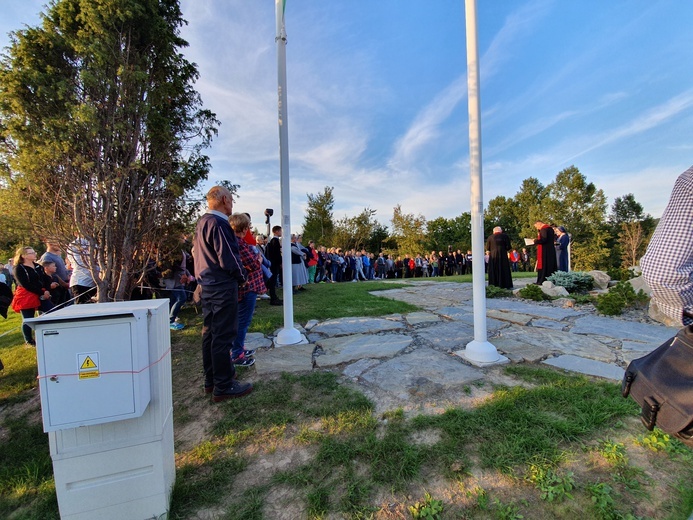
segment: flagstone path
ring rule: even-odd
[[[401,407],[406,411],[427,408],[443,408],[466,401],[471,407],[475,397],[484,397],[483,387],[504,384],[503,372],[496,366],[481,368],[471,366],[458,355],[473,338],[472,284],[468,283],[409,281],[406,287],[372,293],[378,296],[411,303],[424,309],[410,314],[376,317],[352,317],[295,325],[307,337],[309,344],[274,347],[272,339],[256,333],[247,335],[247,348],[257,348],[255,369],[258,377],[281,372],[303,372],[322,368],[337,369],[375,402],[378,411]],[[589,307],[564,308],[561,301],[539,303],[520,299],[486,299],[488,340],[513,363],[546,364],[566,370],[619,381],[630,361],[651,351],[676,333],[676,329],[657,324],[596,315]]]

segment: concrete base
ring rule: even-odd
[[[467,344],[466,349],[455,352],[455,354],[461,357],[475,366],[482,367],[500,364],[508,363],[509,359],[499,354],[495,346],[487,341],[480,341],[474,340]]]
[[[276,338],[274,343],[275,347],[279,347],[292,345],[305,344],[309,342],[304,335],[300,333],[297,329],[293,328],[283,328],[278,334]]]

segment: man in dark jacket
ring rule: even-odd
[[[266,284],[270,295],[270,305],[281,305],[282,301],[277,297],[276,290],[277,282],[282,269],[282,257],[281,242],[282,230],[281,226],[274,226],[272,229],[272,236],[267,245],[265,251],[265,256],[271,263],[270,269],[272,275],[268,280]]]
[[[214,186],[207,194],[208,211],[201,217],[197,224],[193,250],[196,277],[201,288],[201,298],[203,314],[202,345],[203,368],[205,379],[205,393],[213,393],[213,401],[217,402],[246,395],[252,391],[252,384],[242,383],[235,379],[235,370],[230,358],[230,352],[237,333],[238,321],[238,286],[245,283],[245,272],[240,260],[237,239],[227,219],[232,213],[232,196],[229,190],[221,186]]]

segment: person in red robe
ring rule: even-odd
[[[542,221],[538,221],[533,225],[538,231],[538,237],[534,240],[534,244],[537,245],[537,269],[538,273],[537,284],[540,285],[551,275],[558,270],[557,261],[554,244],[555,240],[555,234],[552,227]]]

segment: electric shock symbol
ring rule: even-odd
[[[77,355],[77,362],[79,375],[79,379],[82,380],[91,379],[100,377],[99,364],[99,352],[92,352],[90,353],[81,353]]]
[[[98,368],[96,364],[91,358],[90,356],[87,356],[80,367],[80,370],[91,369],[96,369]]]

